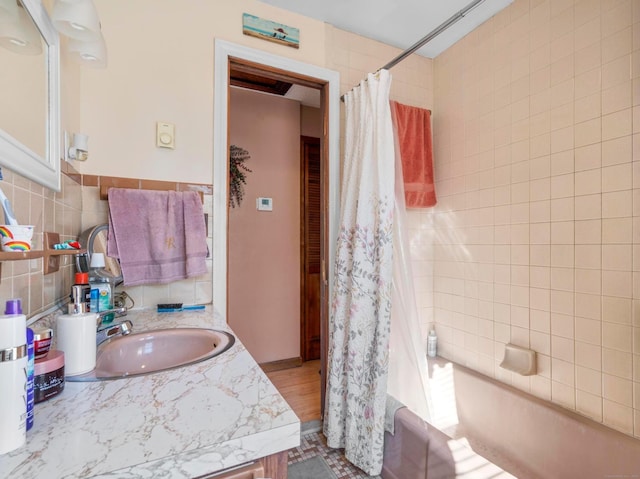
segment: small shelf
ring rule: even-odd
[[[58,250],[53,249],[53,245],[58,244],[60,241],[58,233],[46,232],[43,235],[44,248],[43,253],[44,262],[43,269],[43,274],[46,275],[58,271],[60,262],[60,256],[81,254],[86,253],[86,249]]]
[[[22,260],[39,258],[44,256],[44,251],[40,250],[31,250],[29,251],[24,251],[8,252],[0,251],[0,261],[7,261]]]
[[[53,245],[59,243],[59,233],[45,232],[43,235],[44,250],[37,250],[10,252],[6,252],[0,251],[0,262],[5,261],[27,260],[31,259],[44,258],[43,273],[46,275],[58,271],[59,269],[60,256],[81,254],[86,253],[86,249],[62,250],[57,250],[53,249]]]

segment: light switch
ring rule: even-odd
[[[175,149],[175,125],[171,123],[157,122],[156,127],[156,147],[162,148]]]

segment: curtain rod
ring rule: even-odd
[[[413,45],[401,53],[379,69],[377,71],[391,68],[419,49],[434,38],[460,20],[471,10],[486,0],[474,0],[469,4],[448,19],[426,35]],[[341,101],[344,101],[344,95],[341,96]]]

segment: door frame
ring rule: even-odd
[[[228,132],[230,61],[239,61],[270,73],[278,71],[296,83],[304,83],[305,79],[313,83],[324,85],[320,92],[323,114],[323,136],[321,140],[322,181],[322,206],[324,215],[322,236],[323,240],[321,255],[322,268],[321,319],[322,405],[323,409],[326,379],[328,320],[329,299],[333,290],[333,272],[338,230],[340,195],[339,191],[340,179],[339,142],[340,80],[338,72],[229,42],[224,40],[215,39],[214,76],[213,163],[213,217],[212,252],[213,264],[212,283],[213,306],[224,321],[228,323],[228,161],[229,136]]]

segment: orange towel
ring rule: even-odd
[[[391,106],[393,121],[396,132],[402,164],[406,204],[406,208],[421,208],[434,206],[437,202],[436,198],[433,168],[433,154],[430,112],[425,109],[404,105],[391,100]]]

